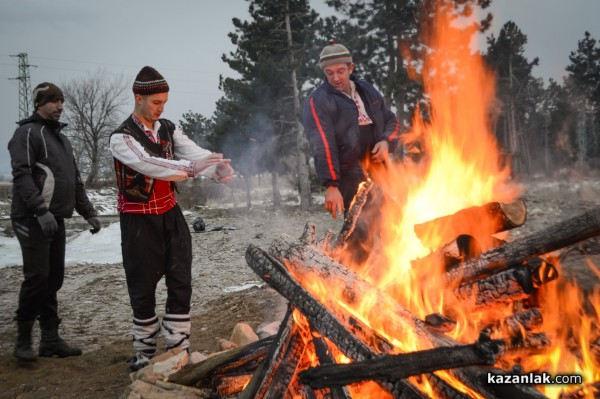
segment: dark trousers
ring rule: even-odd
[[[164,276],[167,289],[166,313],[173,314],[189,314],[191,297],[191,269],[192,255],[190,230],[178,205],[162,215],[120,214],[123,263],[125,271],[129,295],[134,318],[142,320],[149,319],[156,315],[155,310],[156,302],[155,293],[158,282]]]
[[[34,320],[38,315],[41,321],[58,317],[58,308],[57,293],[62,286],[64,280],[65,260],[65,248],[66,240],[64,220],[57,218],[58,232],[50,239],[44,235],[40,225],[35,217],[12,219],[12,226],[18,238],[22,252],[24,280],[21,286],[18,308],[15,319],[21,321]]]

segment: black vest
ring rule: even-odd
[[[173,159],[173,134],[176,126],[170,121],[166,119],[159,119],[161,125],[158,132],[159,141],[155,144],[130,116],[111,134],[126,134],[130,135],[143,146],[146,151],[152,156],[168,159]],[[120,193],[129,200],[137,202],[147,202],[150,198],[155,181],[155,179],[138,172],[114,158],[114,162],[118,188]],[[171,183],[174,190],[174,183]]]

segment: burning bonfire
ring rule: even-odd
[[[440,14],[431,42],[436,49],[421,67],[431,108],[427,122],[417,117],[404,144],[421,143],[425,156],[418,162],[405,162],[370,171],[370,180],[362,185],[339,233],[317,240],[315,226],[307,226],[299,240],[283,236],[273,242],[267,251],[250,244],[246,253],[247,265],[289,301],[289,309],[277,335],[232,351],[225,361],[188,367],[169,377],[169,381],[190,386],[207,377],[219,382],[219,395],[252,398],[595,398],[599,395],[600,331],[598,327],[599,291],[592,292],[586,299],[577,286],[560,277],[560,261],[552,252],[600,234],[600,211],[591,211],[520,239],[507,241],[508,231],[525,223],[526,209],[519,186],[512,181],[509,167],[501,166],[498,146],[491,131],[490,110],[494,105],[494,77],[484,66],[480,57],[469,50],[471,32],[453,27],[448,15]],[[371,192],[382,193],[381,219],[372,229],[372,245],[368,258],[356,263],[348,240]],[[568,384],[549,384],[547,379],[570,373]]]

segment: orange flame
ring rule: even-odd
[[[451,310],[457,324],[452,333],[453,339],[466,343],[474,342],[483,328],[515,313],[509,304],[480,311],[466,301],[453,300],[447,293],[452,289],[442,277],[444,266],[441,262],[420,263],[416,268],[414,261],[423,258],[444,243],[447,232],[438,230],[427,231],[428,241],[437,244],[431,248],[425,247],[415,233],[414,226],[463,209],[492,202],[513,202],[523,191],[511,178],[508,166],[504,166],[493,134],[491,117],[495,104],[495,77],[485,66],[480,55],[471,51],[473,29],[447,10],[439,9],[425,42],[430,51],[423,62],[420,72],[430,105],[427,121],[418,112],[413,122],[414,130],[405,136],[405,145],[419,144],[424,150],[424,158],[419,162],[403,162],[369,170],[384,193],[385,203],[380,207],[383,223],[373,228],[374,242],[369,259],[360,264],[350,265],[353,270],[398,304],[418,318]],[[600,289],[595,290],[587,299],[593,311],[585,312],[586,302],[577,284],[560,281],[540,287],[537,294],[544,321],[539,329],[548,335],[552,342],[551,350],[545,353],[521,359],[504,359],[513,364],[519,363],[525,371],[556,373],[580,373],[584,378],[584,383],[589,384],[600,379],[594,348],[600,352],[600,339],[597,331],[600,308]],[[311,275],[296,276],[307,290],[329,307],[341,309],[372,328],[394,345],[396,354],[424,349],[427,344],[411,329],[389,323],[389,317],[396,309],[384,307],[375,297],[349,298],[343,284],[323,280]],[[459,390],[474,398],[482,397],[445,372],[435,373]],[[556,399],[562,391],[578,388],[573,386],[554,385],[537,387],[548,396]],[[437,397],[432,387],[423,379],[411,378],[429,397]],[[479,219],[463,221],[472,226],[484,227],[492,220]],[[581,394],[590,399],[595,389],[591,387]],[[596,348],[589,346],[594,340],[598,341]],[[348,361],[337,353],[338,361]]]

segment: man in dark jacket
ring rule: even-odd
[[[20,361],[34,361],[38,358],[32,349],[32,328],[36,317],[40,320],[41,339],[38,355],[48,357],[81,356],[81,350],[66,343],[58,334],[59,320],[57,294],[63,283],[64,277],[66,236],[64,218],[70,218],[75,209],[97,232],[101,226],[95,210],[87,196],[74,157],[70,142],[60,131],[67,125],[58,121],[63,110],[64,97],[62,91],[55,84],[43,82],[32,91],[35,111],[32,116],[21,121],[8,145],[11,158],[13,181],[11,220],[22,250],[24,279],[21,287],[16,315],[18,334],[14,355]]]
[[[347,210],[360,184],[365,178],[361,165],[364,161],[378,163],[387,162],[389,150],[398,135],[398,122],[395,116],[384,104],[382,96],[368,81],[356,79],[353,75],[354,67],[351,54],[346,47],[331,40],[320,54],[320,65],[325,74],[326,81],[309,95],[304,104],[302,122],[312,149],[316,172],[325,189],[325,209],[331,213],[333,218]]]

